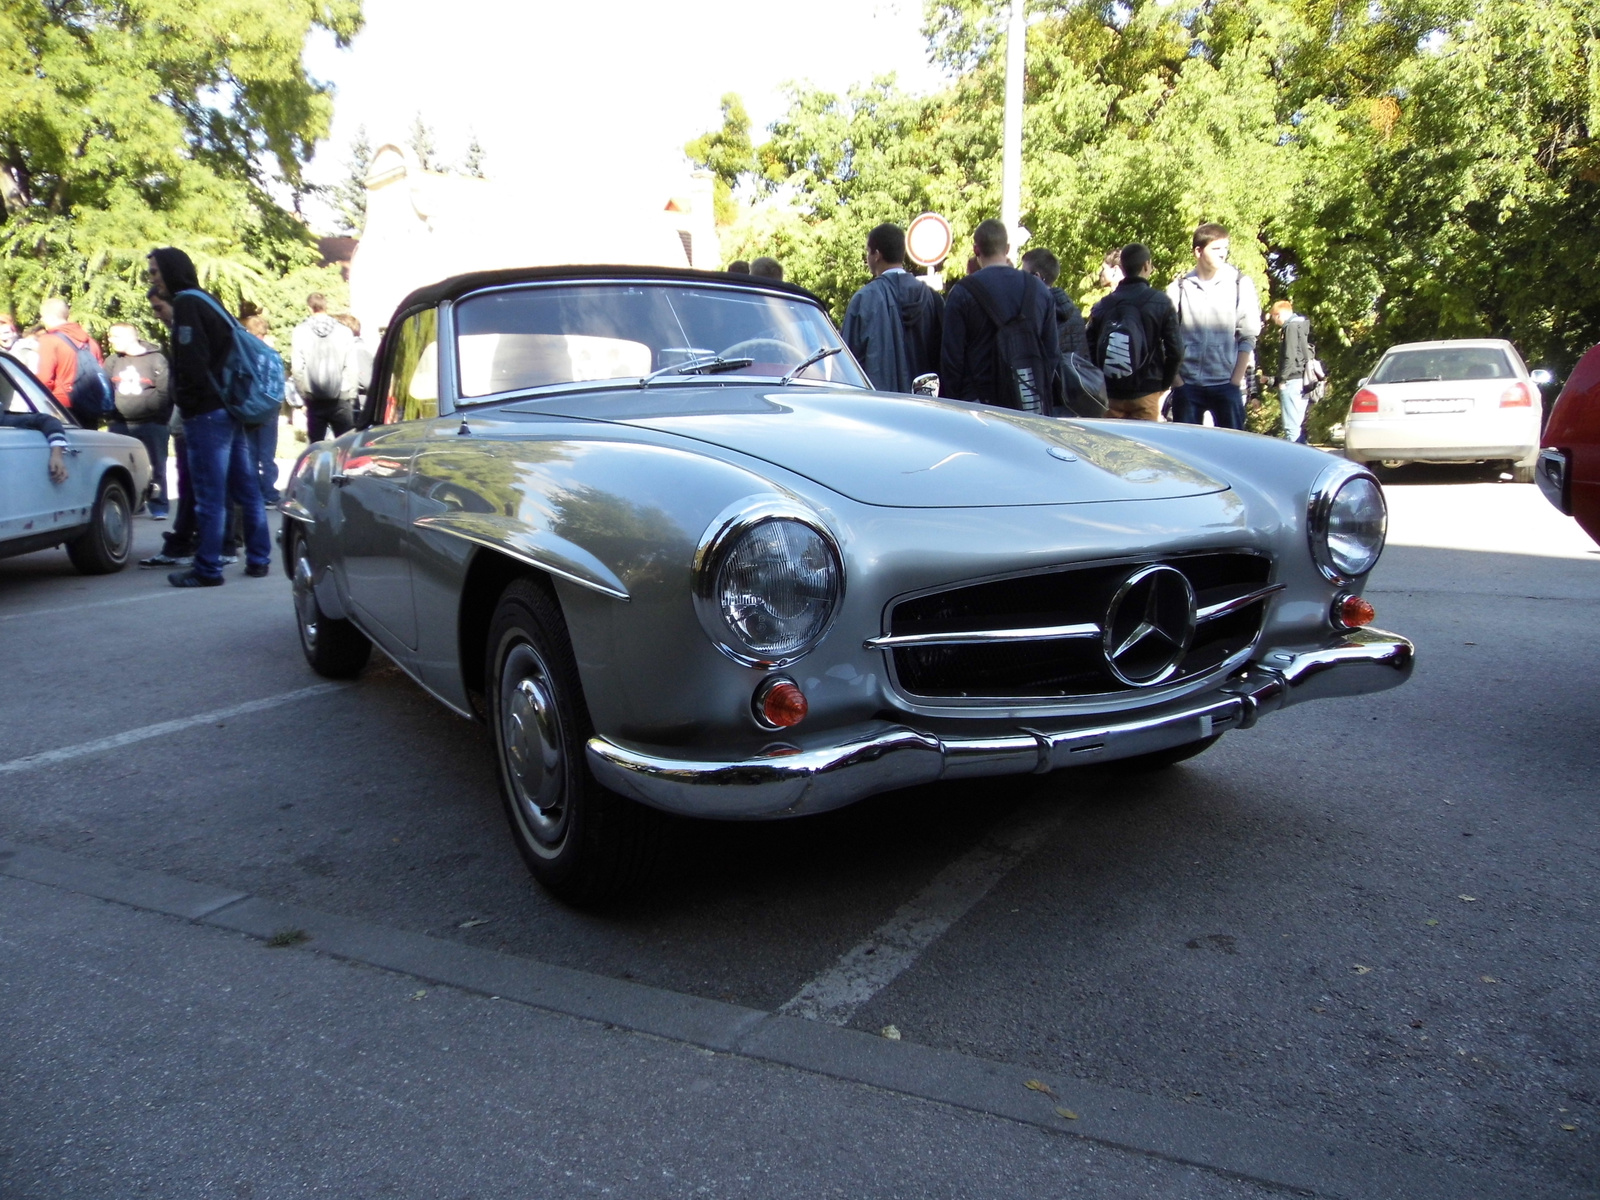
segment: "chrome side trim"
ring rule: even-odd
[[[1286,589],[1286,584],[1279,583],[1263,587],[1236,598],[1199,608],[1196,613],[1196,623],[1208,621],[1235,613],[1276,593]]]
[[[980,644],[1041,641],[1063,639],[1088,639],[1101,637],[1102,630],[1098,622],[1040,627],[906,635],[885,635],[865,640],[863,646],[867,649],[887,649],[914,646]]]
[[[315,515],[297,500],[287,497],[279,504],[279,511],[285,517],[306,525],[314,525],[316,521]]]
[[[550,558],[490,537],[463,529],[451,523],[452,517],[419,517],[412,525],[432,532],[443,533],[503,554],[535,568],[611,598],[628,601],[631,597],[619,581],[614,585],[578,572],[571,567],[559,565]]]
[[[1262,715],[1303,701],[1387,690],[1406,681],[1414,666],[1414,646],[1402,636],[1371,629],[1355,631],[1328,645],[1302,651],[1271,650],[1221,687],[1186,699],[1151,706],[1122,718],[1056,728],[1030,727],[976,736],[942,736],[879,720],[797,739],[793,751],[730,761],[679,758],[597,736],[588,742],[587,758],[602,785],[656,808],[702,817],[747,818],[790,816],[833,809],[868,795],[939,780],[1043,772],[1087,762],[1106,762],[1160,751],[1254,725]]]

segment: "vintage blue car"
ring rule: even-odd
[[[1388,689],[1409,678],[1414,650],[1405,638],[1373,630],[1361,587],[1383,548],[1387,514],[1381,489],[1366,469],[1312,449],[1247,434],[1168,424],[1052,419],[960,402],[874,392],[814,297],[794,286],[719,274],[622,267],[511,270],[462,276],[414,292],[383,336],[363,428],[303,453],[285,489],[284,540],[302,646],[313,669],[331,677],[357,674],[374,644],[454,712],[488,721],[511,830],[534,874],[556,895],[585,904],[636,881],[656,846],[654,810],[730,819],[797,816],[929,780],[1043,772],[1111,760],[1175,763],[1288,703]]]
[[[151,470],[146,449],[137,439],[108,432],[83,430],[26,367],[11,355],[0,353],[0,413],[46,415],[58,419],[66,430],[66,480],[54,482],[48,470],[49,449],[44,435],[32,429],[0,426],[0,557],[9,557],[64,545],[74,566],[86,575],[120,571],[131,559],[134,533],[133,519],[150,483]]]

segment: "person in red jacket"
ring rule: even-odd
[[[70,393],[77,376],[77,349],[87,344],[97,362],[103,363],[104,357],[100,347],[79,324],[71,320],[70,307],[65,299],[52,297],[41,304],[40,318],[45,331],[37,337],[39,363],[36,374],[63,407],[71,409]],[[98,418],[85,418],[82,414],[74,413],[80,424],[92,428],[98,426]]]

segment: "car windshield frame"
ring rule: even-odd
[[[1453,346],[1394,348],[1387,351],[1373,370],[1369,383],[1383,385],[1425,382],[1469,383],[1493,383],[1521,378],[1517,364],[1504,346],[1492,345],[1457,345]],[[1434,369],[1453,357],[1465,364],[1474,361],[1488,365],[1491,356],[1498,359],[1505,373],[1489,375],[1452,374]],[[1392,378],[1385,378],[1386,369],[1403,370],[1407,372]],[[1390,367],[1403,361],[1417,363],[1416,367]]]
[[[589,278],[514,282],[480,289],[460,297],[451,304],[449,381],[453,409],[465,410],[516,399],[540,400],[587,391],[645,387],[653,389],[684,383],[707,386],[738,384],[781,385],[870,390],[871,384],[821,306],[788,292],[709,280],[680,281],[618,276],[614,278]],[[680,332],[679,344],[654,347],[643,341],[628,342],[638,360],[629,367],[644,366],[647,352],[649,368],[597,378],[512,383],[480,392],[468,390],[469,373],[476,369],[466,338],[472,337],[472,305],[485,298],[560,290],[595,298],[595,293],[619,289],[632,293],[659,292]],[[718,356],[732,347],[696,345],[686,331],[674,300],[684,293],[719,299],[736,298],[788,306],[819,344],[798,348],[802,359],[823,348],[834,352],[787,381],[785,377],[796,363],[753,364],[782,368],[771,372],[745,369],[719,370],[715,365]],[[626,341],[621,338],[603,339],[574,331],[548,335],[552,337]],[[670,352],[682,355],[680,362],[662,364],[661,356]],[[684,367],[682,375],[669,368]]]

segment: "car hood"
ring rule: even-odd
[[[1060,421],[976,405],[903,396],[799,387],[783,390],[739,388],[690,389],[680,386],[538,403],[537,411],[598,419],[685,437],[773,463],[860,502],[876,506],[921,508],[986,507],[1170,499],[1225,491],[1228,485],[1139,439],[1134,428],[1102,422]]]

